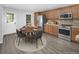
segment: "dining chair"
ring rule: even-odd
[[[33,39],[35,39],[36,43],[36,48],[38,48],[38,42],[39,38],[43,46],[42,37],[43,31],[41,30],[40,30],[36,31],[36,32],[31,35],[33,35]]]
[[[26,37],[27,36],[23,33],[21,33],[23,32],[16,29],[17,36],[17,40],[16,41],[18,40],[18,45],[19,47],[20,40],[23,39],[23,41]]]

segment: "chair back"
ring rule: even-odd
[[[20,30],[16,29],[16,33],[18,36],[19,31]]]
[[[44,33],[40,30],[38,30],[35,34],[36,39],[38,39],[42,37],[42,33]]]
[[[16,29],[16,32],[18,37],[22,37],[22,32]]]

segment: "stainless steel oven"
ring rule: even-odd
[[[66,27],[68,26],[64,27],[59,27],[59,38],[65,39],[66,40],[71,41],[71,27]]]

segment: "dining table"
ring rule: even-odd
[[[29,32],[33,32],[38,30],[38,27],[36,26],[26,26],[28,27],[24,27],[20,28],[21,31],[26,33]]]
[[[38,27],[36,26],[24,26],[21,28],[19,29],[23,32],[21,33],[25,33],[28,41],[31,40],[33,33],[36,33],[34,32],[38,31]]]

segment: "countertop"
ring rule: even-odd
[[[58,26],[60,25],[54,24],[44,24],[47,25],[54,26]]]
[[[59,25],[55,24],[44,24],[47,25],[56,26],[60,26]],[[75,26],[73,25],[68,27],[75,28],[79,28],[79,26]]]
[[[73,28],[79,28],[79,26],[70,26]]]

